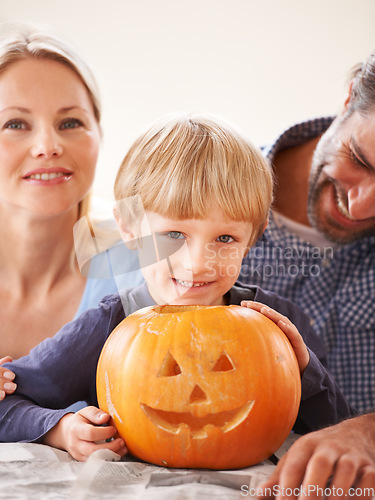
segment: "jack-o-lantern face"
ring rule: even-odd
[[[288,340],[274,323],[255,311],[237,306],[156,306],[138,311],[124,320],[109,337],[99,360],[97,377],[98,399],[100,407],[111,414],[120,435],[124,438],[131,453],[149,462],[176,467],[235,468],[254,464],[272,454],[282,443],[290,431],[297,415],[300,397],[300,379],[297,361]]]
[[[187,400],[175,402],[175,408],[169,411],[160,408],[160,401],[154,407],[141,402],[141,407],[147,416],[157,427],[173,434],[177,434],[184,431],[190,432],[192,439],[208,437],[211,426],[219,428],[223,432],[228,432],[246,419],[255,401],[247,401],[243,404],[232,409],[214,411],[217,407],[212,400],[217,398],[217,393],[212,389],[225,381],[219,379],[226,372],[234,372],[236,369],[228,355],[223,351],[214,365],[207,359],[202,363],[202,352],[199,359],[195,359],[193,348],[188,359],[185,355],[181,367],[168,349],[157,376],[158,377],[174,377],[179,380],[163,382],[159,385],[170,383],[168,390],[189,393]],[[194,365],[200,368],[195,381],[191,382],[194,377]],[[229,375],[227,383],[234,379],[237,374]],[[220,406],[225,407],[222,400],[225,396],[221,394]],[[173,390],[172,383],[176,384]]]

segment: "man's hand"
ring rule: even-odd
[[[308,434],[298,439],[280,461],[271,477],[259,487],[263,489],[264,497],[281,499],[324,498],[322,494],[326,488],[330,495],[326,498],[344,498],[350,488],[354,488],[347,498],[372,498],[375,494],[375,413],[353,418],[336,425]],[[270,495],[269,492],[279,492],[279,495]],[[298,495],[290,495],[292,491]],[[356,493],[357,497],[351,494]]]
[[[73,458],[80,461],[86,461],[93,452],[99,449],[108,449],[122,456],[128,453],[123,438],[116,437],[117,431],[113,425],[102,426],[110,421],[110,415],[93,406],[83,408],[80,412],[67,414],[45,435],[43,443],[68,451]],[[112,440],[107,443],[106,440]]]
[[[15,390],[17,386],[13,381],[16,375],[11,371],[2,367],[1,365],[12,361],[12,358],[9,356],[5,356],[7,357],[0,358],[0,401],[4,399],[7,394],[12,394]]]

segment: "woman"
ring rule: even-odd
[[[86,279],[80,272],[74,251],[73,228],[77,220],[88,213],[90,190],[93,183],[101,136],[100,125],[100,105],[95,81],[88,67],[65,42],[43,30],[19,24],[0,27],[0,283],[0,365],[10,356],[14,359],[26,354],[43,339],[53,335],[66,323],[86,308],[95,306],[102,296],[117,291],[115,279]],[[0,400],[15,389],[10,371],[5,372],[0,366]]]

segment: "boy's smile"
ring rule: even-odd
[[[248,249],[248,245],[253,235],[253,227],[251,222],[233,220],[227,217],[217,205],[209,211],[210,215],[203,219],[171,219],[147,210],[138,232],[139,240],[152,234],[154,239],[157,263],[141,268],[151,295],[156,303],[194,304],[213,305],[224,304],[224,296],[230,289],[236,281],[240,271],[242,260]],[[148,260],[148,256],[142,255],[144,251],[141,242],[138,248],[141,263]]]
[[[176,279],[175,280],[176,284],[187,288],[200,287],[205,285],[209,283],[207,282],[203,282],[199,283],[190,281],[184,281]]]

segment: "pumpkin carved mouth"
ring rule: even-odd
[[[223,432],[228,432],[241,424],[248,416],[253,406],[254,401],[249,401],[238,408],[209,415],[202,417],[195,417],[189,412],[169,412],[153,408],[145,404],[141,404],[141,408],[154,425],[168,432],[175,434],[188,430],[193,438],[204,438],[208,437],[209,432],[215,428],[219,428]]]

